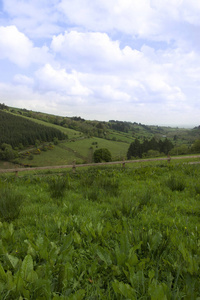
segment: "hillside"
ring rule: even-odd
[[[51,142],[55,138],[62,140],[66,138],[67,136],[59,130],[52,127],[48,127],[40,124],[36,124],[36,123],[30,120],[11,114],[11,113],[0,110],[0,133],[1,131],[0,140],[0,146],[4,143],[10,144],[13,147],[19,147],[20,144],[27,146],[35,144],[35,141],[38,140],[46,142]]]
[[[92,162],[94,151],[101,148],[107,148],[110,152],[112,156],[112,160],[122,160],[127,158],[127,152],[131,143],[138,139],[141,144],[146,140],[150,140],[154,138],[158,141],[167,139],[173,144],[172,155],[183,154],[187,154],[196,140],[200,139],[200,132],[199,127],[192,129],[165,127],[154,125],[149,126],[139,123],[133,122],[125,122],[113,120],[105,122],[95,120],[93,121],[85,120],[80,117],[62,117],[39,112],[30,111],[25,109],[14,108],[0,105],[0,116],[7,116],[10,121],[3,121],[1,138],[0,145],[2,145],[2,142],[10,144],[14,147],[18,146],[15,140],[21,138],[21,149],[17,149],[17,154],[13,162],[23,165],[34,166],[60,165],[65,164],[70,164],[74,161],[78,163]],[[41,130],[45,130],[45,134],[40,136]],[[55,137],[57,142],[49,144],[50,141],[53,142]],[[154,152],[145,155],[156,155]],[[49,138],[48,132],[51,132],[51,137]],[[20,127],[23,124],[25,124],[24,128]],[[67,134],[68,140],[65,139]],[[4,141],[2,138],[4,135]]]

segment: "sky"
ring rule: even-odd
[[[0,102],[10,106],[44,112],[67,117],[80,116],[88,120],[97,120],[102,121],[115,120],[136,122],[148,125],[191,126],[199,126],[200,103],[200,0],[0,0]]]

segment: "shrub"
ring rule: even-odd
[[[4,221],[11,221],[15,219],[19,216],[20,210],[21,205],[24,199],[24,197],[23,195],[18,193],[16,190],[9,186],[5,186],[1,188],[0,199],[0,218]]]
[[[111,154],[109,150],[105,148],[101,148],[97,150],[96,149],[93,155],[94,162],[96,163],[101,162],[103,161],[108,162],[112,160]]]

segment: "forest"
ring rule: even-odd
[[[138,139],[134,139],[136,140],[130,144],[127,154],[127,158],[130,159],[132,158],[130,157],[137,157],[142,158],[144,154],[148,154],[148,152],[153,150],[155,156],[159,155],[163,153],[163,154],[167,155],[171,149],[173,149],[174,146],[172,142],[166,138],[164,139],[166,140],[160,140],[158,141],[154,138],[150,139],[152,140],[147,140],[145,139],[141,144],[140,141]]]
[[[4,143],[10,144],[13,147],[18,147],[20,143],[24,146],[33,145],[37,139],[41,141],[48,141],[48,142],[52,141],[55,136],[60,140],[68,138],[67,136],[60,131],[54,128],[41,125],[21,117],[13,115],[4,111],[0,111],[0,130],[1,134],[0,139],[0,145]]]

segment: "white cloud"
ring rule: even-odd
[[[79,80],[78,75],[76,71],[74,71],[71,73],[67,73],[65,69],[54,69],[50,64],[46,64],[43,68],[39,69],[36,73],[36,77],[38,81],[39,87],[43,90],[50,91],[54,90],[66,95],[76,96],[80,95],[84,97],[88,96],[91,92],[90,90],[82,85]]]
[[[66,32],[57,36],[54,36],[51,45],[52,50],[61,55],[64,59],[64,63],[73,68],[75,66],[82,70],[90,71],[95,69],[101,72],[101,69],[103,72],[110,69],[110,67],[117,63],[118,64],[122,58],[122,53],[120,49],[118,41],[112,41],[107,34],[103,33],[95,32],[96,33],[90,32],[86,33],[74,31]]]
[[[27,86],[33,86],[34,84],[34,79],[25,75],[21,74],[16,74],[14,77],[14,82],[17,82],[15,83]]]
[[[194,77],[198,80],[199,69],[196,64],[200,66],[199,55],[193,51],[184,53],[184,51],[180,49],[157,50],[145,45],[139,51],[127,46],[120,50],[118,41],[112,41],[107,34],[99,33],[84,33],[73,31],[53,37],[51,46],[54,51],[61,54],[63,58],[63,63],[77,70],[81,70],[82,74],[87,73],[86,77],[81,76],[81,80],[85,80],[83,85],[92,90],[97,99],[112,102],[114,101],[129,102],[151,103],[153,105],[156,103],[163,102],[170,107],[175,106],[177,102],[183,103],[187,98],[188,91],[186,91],[185,86],[190,86],[189,90],[193,88],[193,81]],[[103,72],[104,76],[100,76]]]
[[[176,27],[180,21],[180,23],[185,22],[194,25],[199,25],[200,23],[199,19],[200,7],[199,1],[193,0],[144,0],[112,0],[108,1],[104,0],[99,0],[92,2],[88,0],[62,0],[58,6],[66,16],[70,22],[88,30],[99,31],[109,31],[116,30],[128,34],[135,35],[141,37],[154,38],[158,37],[164,40],[169,38],[173,39],[177,35],[177,30],[171,31],[171,25]],[[163,31],[167,34],[162,36]]]
[[[50,38],[53,34],[57,33],[62,29],[58,23],[61,17],[60,13],[57,10],[57,5],[59,2],[59,0],[42,0],[44,1],[36,0],[33,1],[29,0],[3,0],[3,4],[4,10],[10,17],[10,23],[16,25],[20,30],[24,32],[29,36],[35,38],[47,37]]]
[[[199,42],[200,18],[200,2],[196,0],[98,0],[43,0],[3,0],[5,14],[0,21],[0,65],[0,85],[1,95],[16,106],[63,114],[64,111],[90,119],[96,118],[107,119],[111,118],[149,123],[159,122],[168,123],[177,122],[179,117],[182,123],[189,119],[198,121],[200,85],[200,46]]]
[[[62,0],[59,6],[60,10],[64,12],[69,21],[78,25],[83,28],[87,28],[87,30],[104,31],[108,31],[117,30],[130,34],[137,34],[142,35],[146,34],[155,29],[153,20],[154,16],[154,12],[150,6],[149,1],[143,0],[138,1],[136,0],[113,0],[107,1],[103,0],[99,0],[92,2],[88,0],[76,0],[72,1],[68,0]]]
[[[34,47],[32,42],[26,36],[26,35],[19,31],[16,27],[17,26],[9,26],[5,27],[1,26],[0,29],[0,59],[4,59],[6,58],[8,59],[20,67],[26,67],[30,66],[31,63],[39,63],[44,62],[49,59],[51,59],[51,57],[46,46],[40,47],[42,48]]]

